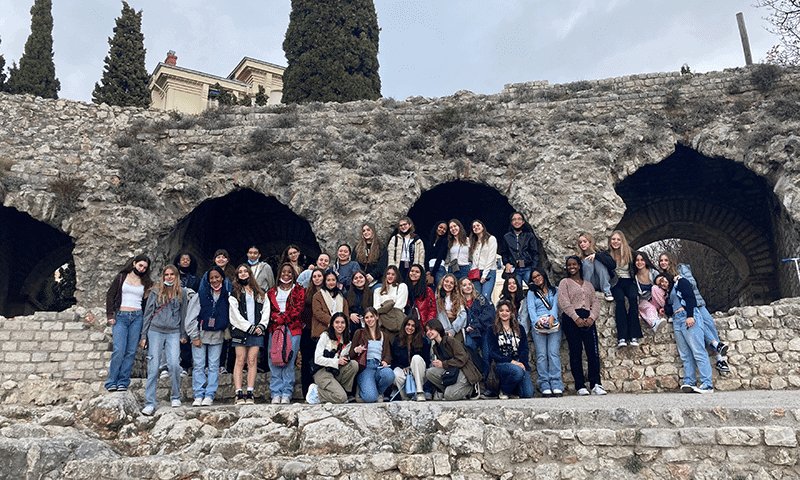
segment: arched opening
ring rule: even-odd
[[[498,249],[502,246],[501,239],[508,230],[510,216],[516,209],[509,203],[508,198],[493,188],[485,185],[466,181],[454,181],[439,185],[423,193],[408,212],[408,216],[413,220],[418,234],[427,242],[432,229],[437,222],[442,220],[447,221],[453,218],[459,219],[471,235],[472,231],[470,225],[473,220],[478,219],[484,223],[488,231],[498,239]],[[540,252],[542,265],[546,265],[544,253],[540,245]]]
[[[27,214],[8,207],[0,207],[0,279],[0,315],[7,317],[22,315],[29,315],[36,311],[56,311],[65,309],[75,303],[74,264],[72,254],[75,245],[69,236]],[[60,279],[56,280],[55,271],[59,271]]]
[[[772,301],[779,297],[779,277],[777,269],[778,251],[775,240],[775,212],[780,210],[779,203],[765,180],[743,166],[730,160],[707,157],[687,147],[678,145],[674,153],[660,163],[643,167],[616,186],[616,190],[628,207],[618,228],[626,233],[632,247],[638,248],[662,239],[676,238],[698,242],[714,249],[730,261],[741,279],[737,294],[739,304],[760,304]]]
[[[308,221],[293,212],[274,197],[269,197],[249,189],[242,189],[219,198],[204,201],[174,227],[161,250],[166,252],[166,261],[171,262],[178,253],[188,251],[197,258],[200,271],[204,271],[210,267],[213,253],[220,248],[228,251],[234,264],[246,262],[246,250],[253,244],[260,248],[262,259],[269,262],[275,269],[283,251],[288,244],[296,244],[307,258],[316,258],[320,251],[319,245]]]

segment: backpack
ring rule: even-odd
[[[292,341],[290,329],[285,325],[279,325],[272,334],[269,352],[269,360],[276,366],[281,367],[287,365],[293,356]]]

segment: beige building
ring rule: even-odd
[[[199,114],[207,108],[218,103],[213,99],[215,92],[213,86],[218,83],[233,94],[239,101],[247,95],[254,101],[260,86],[263,86],[270,105],[280,103],[282,95],[282,78],[285,68],[277,65],[245,56],[226,78],[177,66],[177,56],[170,50],[165,61],[159,63],[153,73],[149,84],[152,100],[152,108],[189,114]]]

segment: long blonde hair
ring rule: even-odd
[[[577,238],[578,239],[577,250],[577,256],[583,261],[587,256],[592,254],[597,253],[597,248],[594,236],[587,232],[580,232]],[[590,244],[589,248],[591,251],[585,254],[581,249],[579,245],[580,237],[584,237]]]
[[[459,282],[453,274],[447,273],[439,283],[436,293],[438,312],[445,312],[445,299],[448,293],[442,289],[445,278],[452,278],[454,286],[452,292],[450,292],[450,297],[452,304],[452,311],[458,313],[462,307],[466,308],[466,302],[460,288]]]
[[[181,296],[181,287],[180,274],[177,268],[173,265],[167,265],[162,269],[161,276],[161,284],[158,288],[158,300],[159,304],[163,304],[174,298]],[[164,284],[164,276],[168,269],[174,272],[175,278],[174,282],[172,286],[168,286]]]
[[[632,251],[623,232],[616,230],[612,232],[609,238],[609,252],[617,265],[629,265],[632,261]],[[611,247],[611,239],[614,235],[618,235],[622,241],[618,252]]]

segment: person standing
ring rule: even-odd
[[[503,237],[502,257],[504,265],[504,278],[514,275],[520,287],[529,280],[531,270],[539,266],[540,255],[538,249],[538,243],[531,227],[521,212],[515,212],[511,214],[509,231]]]
[[[425,259],[425,248],[423,242],[415,232],[415,228],[412,220],[408,217],[403,217],[398,223],[397,234],[390,239],[387,246],[387,258],[388,266],[393,266],[397,268],[400,274],[401,278],[405,278],[412,264],[422,264]]]

